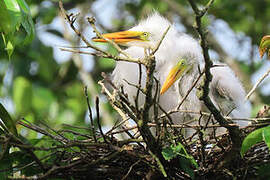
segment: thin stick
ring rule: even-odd
[[[124,61],[132,62],[137,63],[143,63],[138,59],[136,59],[129,57],[125,60],[123,59],[125,58],[120,58],[119,56],[115,56],[103,50],[98,47],[91,44],[87,39],[74,25],[75,21],[76,21],[76,17],[71,14],[72,15],[68,15],[63,6],[63,4],[61,0],[59,1],[59,5],[60,11],[69,24],[72,29],[77,35],[79,37],[80,37],[83,42],[89,47],[104,55],[117,61],[117,59],[122,59]],[[118,51],[121,52],[123,51]],[[64,49],[63,47],[62,49]]]
[[[166,35],[169,30],[171,26],[168,26],[164,33],[163,34],[159,42],[158,42],[156,46],[150,55],[150,56],[155,54],[159,48]]]
[[[96,108],[97,120],[98,124],[97,122],[99,130],[103,138],[105,143],[108,143],[104,134],[102,130],[101,125],[99,113],[99,99],[97,95],[96,100]]]
[[[85,92],[86,99],[89,112],[89,117],[91,125],[91,128],[90,126],[92,133],[93,137],[95,142],[97,142],[96,134],[95,131],[93,119],[92,111],[90,106],[88,93],[87,90],[87,86],[85,86],[84,91],[85,89],[84,93]]]
[[[251,95],[252,95],[255,90],[260,84],[270,73],[270,69],[264,74],[263,75],[256,83],[250,91],[246,96],[245,99],[248,100]]]
[[[135,165],[136,165],[142,160],[139,160],[137,161],[133,164],[131,165],[127,173],[126,174],[121,180],[124,180],[128,178],[128,176]]]
[[[108,42],[114,46],[120,54],[122,54],[128,58],[131,58],[131,56],[125,52],[113,41],[107,38],[106,38],[103,36],[102,35],[97,29],[95,25],[95,21],[94,17],[88,17],[87,20],[92,27],[98,38],[100,38]]]
[[[196,80],[192,85],[188,91],[187,92],[183,99],[181,101],[177,108],[177,111],[179,109],[185,100],[196,85],[200,79],[202,75],[203,75],[205,71],[201,72],[203,73],[200,73]]]

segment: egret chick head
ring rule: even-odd
[[[180,59],[174,67],[170,70],[169,74],[166,79],[161,89],[160,93],[161,95],[165,93],[175,82],[176,81],[185,73],[191,69],[192,65],[188,63],[186,59]]]
[[[145,19],[139,22],[139,24],[128,30],[119,32],[109,33],[101,35],[103,36],[103,37],[114,41],[115,43],[126,46],[137,46],[147,48],[151,48],[153,49],[160,40],[163,34],[169,26],[173,26],[172,25],[166,18],[162,17],[159,13],[155,12],[149,16]],[[170,28],[170,29],[165,38],[168,36],[172,36],[171,37],[170,39],[174,39],[175,37],[176,30],[174,28]],[[107,41],[101,38],[94,37],[96,38],[91,39],[96,42],[107,42]]]

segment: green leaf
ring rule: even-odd
[[[13,33],[20,30],[20,26],[22,26],[26,33],[26,35],[24,38],[24,43],[28,43],[32,41],[34,37],[35,33],[34,25],[33,21],[31,17],[30,10],[25,1],[23,0],[4,0],[0,1],[0,30],[5,46],[5,48],[7,51],[9,58],[13,52],[15,45],[14,40],[13,42],[14,36],[21,36]],[[18,44],[22,42],[20,42],[15,43]]]
[[[13,99],[15,104],[16,112],[20,114],[25,115],[30,111],[32,104],[32,84],[26,78],[19,76],[21,77],[17,77],[14,81],[13,94]]]
[[[264,142],[265,142],[269,149],[270,151],[270,126],[268,126],[264,128],[262,134]]]
[[[6,35],[9,34],[11,34],[12,35],[19,27],[22,19],[20,13],[20,8],[16,0],[2,0],[0,4],[1,5],[0,12],[0,22],[1,28]]]
[[[162,154],[165,160],[170,160],[176,157],[177,155],[177,153],[176,155],[171,147],[166,147],[168,148],[164,148],[162,151]]]
[[[249,134],[244,140],[242,144],[241,151],[241,156],[243,156],[251,147],[259,142],[263,141],[263,138],[262,133],[266,127],[262,128],[261,128],[254,131]]]
[[[33,21],[31,17],[30,10],[28,6],[24,0],[17,0],[18,4],[20,5],[22,18],[22,25],[27,33],[27,35],[24,41],[25,45],[26,44],[32,41],[35,35],[35,30]]]
[[[198,168],[198,165],[194,158],[190,155],[187,152],[184,147],[181,143],[177,143],[179,144],[175,146],[173,145],[172,145],[169,147],[165,148],[162,150],[162,154],[165,159],[166,160],[170,160],[177,157],[179,158],[179,165],[183,171],[189,174],[192,180],[193,179],[195,178],[194,173],[194,168]]]
[[[183,170],[185,172],[190,175],[191,179],[194,179],[195,178],[195,174],[193,168],[192,169],[192,164],[189,158],[181,157],[180,158],[180,166]]]
[[[9,21],[10,23],[10,16],[8,15],[8,11],[4,2],[5,1],[0,1],[0,32],[7,33],[9,33],[13,28],[11,27]]]
[[[8,40],[8,44],[7,42],[5,50],[7,51],[8,55],[9,59],[10,58],[14,50],[14,45],[12,41],[10,40]]]
[[[4,129],[8,128],[6,129],[11,133],[16,136],[18,136],[17,131],[15,124],[15,123],[12,119],[7,111],[1,103],[0,104],[0,118],[4,124],[5,127],[1,126],[1,123],[0,126]]]

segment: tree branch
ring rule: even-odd
[[[241,144],[240,132],[239,127],[235,126],[236,127],[228,126],[233,122],[225,119],[218,110],[215,106],[211,100],[208,95],[209,93],[209,85],[212,79],[212,76],[210,72],[210,68],[211,68],[213,64],[211,60],[210,59],[208,52],[208,46],[206,40],[206,33],[203,29],[201,19],[202,17],[206,12],[209,7],[213,2],[212,0],[209,1],[208,4],[205,9],[201,10],[199,10],[197,6],[193,0],[188,0],[192,8],[195,13],[195,28],[197,31],[199,35],[200,39],[200,43],[203,50],[203,54],[205,63],[205,75],[201,85],[198,91],[198,95],[201,101],[202,100],[203,101],[209,110],[213,115],[220,125],[226,128],[229,132],[232,142],[232,147],[231,151],[227,157],[227,162],[229,162],[234,158],[239,155]]]

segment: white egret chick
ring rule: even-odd
[[[144,58],[145,54],[145,48],[149,48],[151,49],[155,48],[157,44],[168,27],[171,26],[155,55],[156,59],[156,67],[154,75],[162,84],[165,79],[167,73],[174,64],[174,62],[170,62],[170,59],[175,59],[176,57],[173,49],[174,45],[172,40],[179,35],[175,28],[168,20],[161,16],[157,13],[154,13],[146,19],[142,21],[136,26],[126,31],[104,34],[102,36],[111,40],[118,44],[126,46],[131,46],[124,52],[135,58]],[[136,95],[137,93],[137,88],[131,85],[128,85],[127,82],[138,85],[139,80],[139,68],[138,64],[134,63],[125,62],[117,62],[114,70],[112,74],[112,81],[118,86],[123,85],[123,89],[128,95],[131,102]],[[177,107],[180,99],[178,91],[178,86],[176,85],[171,87],[166,94],[160,97],[159,103],[164,110],[167,111],[171,110]],[[141,84],[143,88],[145,86],[146,78],[146,74],[145,69],[142,65],[142,75]],[[144,104],[144,95],[140,92],[139,99],[139,105]],[[182,119],[177,115],[175,114],[173,119],[175,119],[174,122],[178,122]],[[98,42],[106,42],[105,40],[98,38],[93,38],[93,41]],[[162,23],[162,27],[160,26]]]
[[[144,58],[144,48],[153,49],[157,45],[166,29],[171,26],[155,55],[156,59],[156,67],[154,75],[163,85],[160,92],[161,94],[159,104],[167,111],[176,108],[200,73],[198,67],[202,70],[204,65],[202,51],[198,42],[191,37],[183,33],[178,33],[175,27],[168,20],[156,13],[142,21],[136,26],[126,31],[104,34],[103,37],[110,39],[119,44],[131,47],[124,51],[134,58]],[[243,118],[249,117],[251,109],[249,102],[245,102],[245,92],[240,82],[228,66],[211,68],[211,72],[213,77],[210,87],[210,92],[209,96],[217,108],[221,111],[223,115],[228,115],[232,117]],[[113,81],[117,85],[123,85],[124,89],[130,97],[136,97],[137,88],[126,83],[124,79],[133,84],[138,84],[139,80],[139,69],[137,63],[121,62],[117,62],[113,74]],[[199,112],[198,111],[207,109],[196,95],[196,90],[194,87],[182,105],[181,109]],[[174,123],[182,123],[187,116],[179,113],[173,116]],[[142,69],[142,86],[144,87],[146,79],[145,69]],[[97,42],[106,42],[105,40],[97,38],[92,39]],[[248,123],[236,121],[240,126],[244,126]],[[140,104],[144,103],[144,99],[140,99]]]
[[[209,96],[214,104],[220,111],[224,116],[229,116],[235,118],[249,118],[251,114],[251,107],[250,102],[245,100],[246,93],[241,83],[230,68],[226,64],[216,63],[214,65],[220,65],[209,69],[213,77],[210,85],[210,89]],[[198,66],[202,65],[199,59],[187,57],[186,58],[179,60],[173,68],[169,72],[165,82],[162,87],[160,93],[163,94],[176,82],[179,86],[179,91],[181,98],[185,95],[191,86],[195,78],[199,76]],[[197,105],[199,100],[196,96],[196,89],[193,89],[187,99],[190,103],[188,106]],[[248,121],[241,121],[237,120],[239,121],[235,121],[240,127],[244,127],[248,125]],[[197,110],[207,111],[207,109],[201,101],[201,108]],[[223,132],[225,130],[219,129],[218,133],[219,132]],[[178,41],[182,41],[180,36]],[[189,81],[193,79],[192,83]]]

